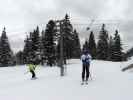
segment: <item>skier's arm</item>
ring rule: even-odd
[[[82,61],[85,60],[85,55],[82,55],[81,58]]]
[[[34,67],[34,71],[36,69],[37,65],[35,63]]]
[[[82,56],[81,54],[80,60],[82,60]]]

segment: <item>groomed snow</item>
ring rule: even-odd
[[[27,66],[20,66],[12,67],[0,68],[0,100],[133,100],[133,73],[125,72],[121,72],[121,68],[124,64],[123,63],[119,63],[103,61],[92,61],[91,65],[91,69],[90,69],[93,80],[89,80],[88,85],[81,85],[81,73],[82,65],[80,60],[70,60],[68,65],[67,66],[67,71],[65,76],[64,77],[60,77],[60,70],[57,66],[52,68],[44,66],[38,67],[36,71],[38,79],[36,80],[30,80],[31,75],[29,74],[31,73],[25,74],[24,74],[27,70]]]

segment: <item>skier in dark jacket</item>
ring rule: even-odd
[[[82,84],[84,84],[85,80],[87,85],[88,80],[90,72],[89,72],[89,68],[90,68],[91,56],[88,51],[85,50],[85,51],[84,50],[82,56],[81,56],[81,60],[82,60]],[[85,77],[85,74],[86,74],[86,77]],[[86,79],[85,79],[86,78]]]

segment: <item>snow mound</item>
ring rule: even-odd
[[[128,61],[124,62],[121,62],[122,71],[127,71],[132,72],[133,70],[133,57],[131,57]]]

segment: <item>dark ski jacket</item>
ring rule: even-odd
[[[92,58],[90,54],[83,54],[81,57],[82,63],[85,64],[90,64]]]

